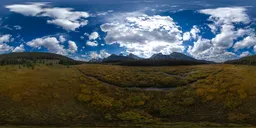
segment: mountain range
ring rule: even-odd
[[[175,52],[172,53],[168,55],[165,55],[161,53],[156,54],[152,55],[149,59],[148,57],[147,60],[178,60],[195,61],[201,61],[203,60],[198,60],[194,58],[181,53]],[[129,55],[125,56],[123,54],[117,55],[113,54],[106,58],[101,61],[103,62],[118,62],[123,61],[140,60],[144,60],[144,58],[141,58],[131,53]],[[91,60],[94,61],[95,61],[95,59]]]
[[[125,56],[125,55],[122,54],[118,55],[113,54],[108,57],[104,59],[93,59],[89,62],[94,63],[119,63],[120,65],[124,65],[143,66],[149,66],[174,65],[185,65],[200,64],[204,64],[215,63],[213,62],[212,62],[204,60],[198,60],[194,58],[181,53],[175,52],[172,53],[168,55],[165,55],[161,53],[155,54],[153,55],[149,58],[141,58],[131,53],[130,54]]]

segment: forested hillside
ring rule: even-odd
[[[30,65],[34,63],[49,64],[57,64],[72,65],[81,64],[84,62],[74,60],[65,56],[60,55],[51,53],[33,52],[23,52],[21,53],[14,53],[4,54],[0,55],[0,65],[15,65],[30,64]]]
[[[256,65],[256,55],[252,55],[252,56],[243,57],[239,59],[227,61],[224,63],[229,64],[235,64],[250,65]]]

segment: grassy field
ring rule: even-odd
[[[237,126],[256,125],[256,66],[216,65],[184,66],[160,67],[130,67],[111,65],[85,64],[67,68],[66,66],[56,65],[50,66],[38,65],[31,69],[19,66],[0,66],[0,124],[5,125],[40,125],[63,126],[77,125],[94,126],[111,126],[145,125],[157,128],[160,123],[167,127],[175,125],[196,127],[209,125],[228,126],[228,124],[239,124]],[[145,91],[145,88],[153,88],[162,88],[162,90],[157,90]],[[195,122],[193,123],[183,123],[175,124],[175,122]],[[173,88],[169,90],[166,88]]]

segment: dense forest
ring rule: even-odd
[[[52,65],[53,64],[71,65],[75,65],[85,63],[83,62],[74,60],[69,58],[65,56],[60,55],[51,53],[33,52],[24,52],[20,53],[14,53],[4,54],[0,55],[0,65],[32,65],[37,63],[44,64]]]
[[[233,64],[248,65],[256,65],[256,55],[251,55],[253,56],[249,56],[234,60],[227,61],[224,63],[229,64]]]
[[[149,59],[143,59],[139,60],[134,60],[122,61],[116,64],[127,66],[170,66],[187,65],[197,65],[204,64],[208,64],[210,63],[206,61],[192,60],[185,60],[169,59],[163,59],[159,60]]]

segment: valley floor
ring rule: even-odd
[[[90,124],[90,126],[99,126],[99,124],[108,124],[116,126],[119,124],[138,124],[151,127],[158,127],[161,123],[166,127],[177,127],[181,126],[192,127],[202,127],[210,125],[223,126],[218,124],[239,124],[238,127],[245,124],[256,125],[256,67],[252,66],[220,65],[178,66],[154,67],[134,67],[111,65],[89,64],[68,67],[59,65],[47,66],[37,65],[32,69],[20,66],[0,66],[0,125],[39,125],[68,126],[76,124]],[[162,123],[160,122],[202,122],[202,123]],[[204,122],[216,122],[214,123],[203,123]]]

